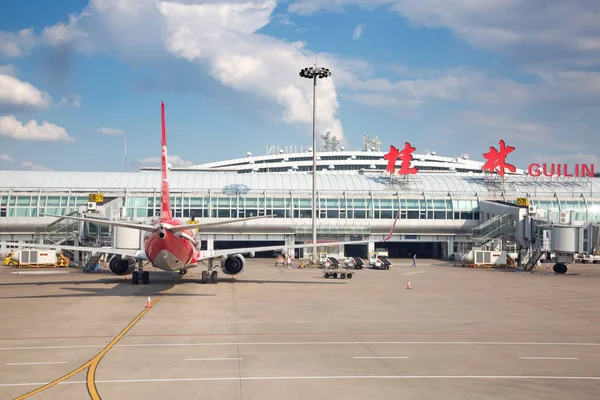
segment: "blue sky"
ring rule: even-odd
[[[266,145],[311,145],[312,83],[297,76],[300,69],[317,61],[332,70],[333,77],[318,82],[318,131],[336,134],[348,149],[360,149],[364,134],[378,135],[385,148],[408,141],[420,152],[433,151],[446,156],[468,155],[483,162],[482,154],[501,139],[518,149],[511,155],[512,163],[524,169],[530,162],[594,163],[598,161],[600,113],[596,110],[600,95],[600,4],[592,0],[569,1],[455,0],[451,6],[437,0],[228,0],[129,0],[63,0],[59,1],[5,0],[0,23],[0,170],[31,169],[124,171],[124,144],[127,140],[128,170],[137,170],[142,165],[156,165],[160,149],[160,101],[166,104],[169,153],[176,167],[264,153]]]

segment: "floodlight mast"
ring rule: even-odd
[[[327,68],[318,68],[315,66],[302,69],[299,74],[301,78],[313,79],[313,136],[312,159],[313,163],[312,174],[312,242],[313,246],[311,259],[312,263],[316,264],[318,259],[316,254],[317,250],[316,218],[316,175],[317,171],[316,164],[316,153],[317,149],[316,142],[316,92],[317,78],[321,79],[326,78],[331,76],[331,71]]]

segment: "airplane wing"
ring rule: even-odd
[[[103,253],[134,257],[140,260],[147,260],[144,250],[124,249],[97,247],[76,246],[62,245],[39,244],[33,243],[24,243],[0,242],[0,245],[9,246],[20,248],[45,248],[59,250],[86,251],[94,253]]]
[[[146,231],[153,231],[157,228],[151,225],[107,220],[93,218],[89,218],[66,216],[47,214],[40,214],[40,216],[47,216],[81,221],[128,228]],[[173,232],[177,232],[185,230],[190,230],[198,228],[215,226],[257,219],[274,217],[272,215],[267,215],[263,216],[253,217],[235,219],[227,221],[223,221],[207,223],[188,224],[172,227],[168,229]]]
[[[134,229],[146,231],[155,231],[156,227],[149,225],[108,220],[104,220],[100,219],[66,216],[47,214],[40,214],[40,216],[46,216],[59,218],[70,219],[81,221],[101,224],[121,227]]]
[[[169,228],[170,231],[175,232],[191,229],[216,226],[227,224],[240,222],[264,218],[270,218],[274,215],[264,215],[266,216],[249,217],[245,218],[241,218],[225,221],[214,222],[208,223],[201,223],[191,224],[176,226]]]
[[[209,250],[201,250],[199,256],[199,260],[201,260],[237,254],[247,254],[265,251],[274,251],[287,249],[306,248],[310,248],[314,246],[313,244],[297,244],[293,245],[287,245],[269,246],[233,249]],[[325,246],[330,247],[335,247],[340,245],[353,244],[365,244],[374,241],[368,241],[363,241],[330,242],[321,243],[317,243],[317,247],[321,247]]]

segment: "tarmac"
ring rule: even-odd
[[[419,260],[416,269],[411,266],[412,260],[394,260],[390,270],[358,269],[352,279],[324,279],[322,270],[281,267],[268,259],[249,259],[245,271],[234,279],[219,272],[219,284],[200,284],[201,268],[184,275],[152,271],[150,285],[131,285],[130,281],[107,272],[85,273],[71,269],[41,270],[0,267],[0,399],[213,399],[217,400],[312,399],[429,399],[434,400],[541,399],[599,399],[600,382],[600,265],[570,265],[566,276],[544,269],[533,271],[461,268],[439,260]]]

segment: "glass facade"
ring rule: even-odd
[[[426,199],[382,198],[352,198],[348,197],[334,198],[317,196],[317,218],[324,219],[393,219],[400,212],[400,219],[479,219],[477,201],[468,200]],[[179,197],[172,197],[171,201],[174,217],[185,217],[240,218],[273,214],[275,218],[312,218],[311,198],[290,196],[286,197],[256,196],[206,196],[200,197],[183,195]],[[129,217],[152,217],[160,213],[160,197],[128,197],[125,203]]]
[[[400,219],[473,220],[479,219],[478,200],[468,199],[432,198],[396,195],[381,196],[355,197],[319,193],[317,200],[317,217],[321,219],[394,219],[399,211]],[[207,218],[239,218],[272,214],[277,218],[311,218],[311,198],[292,194],[284,196],[263,194],[227,195],[183,193],[177,194],[172,193],[171,202],[175,218]],[[30,193],[0,193],[0,217],[35,217],[42,213],[64,215],[78,210],[80,206],[87,204],[89,193],[53,194]],[[531,204],[541,209],[549,210],[549,220],[559,220],[560,211],[575,211],[575,221],[600,221],[600,201],[568,200],[542,200],[532,199]],[[160,212],[160,193],[155,194],[132,194],[127,196],[124,203],[129,217],[142,218],[158,216]],[[112,195],[105,193],[105,202],[124,195],[119,194]]]
[[[530,200],[530,204],[540,209],[547,210],[548,212],[548,219],[552,221],[559,221],[561,211],[575,211],[575,217],[574,221],[579,221],[600,222],[600,200],[590,200],[584,201],[583,198],[579,200],[570,199],[568,200],[554,198],[553,200],[538,200],[534,198]],[[510,202],[516,203],[516,200]]]
[[[57,195],[35,194],[28,193],[24,194],[14,193],[10,194],[4,193],[0,193],[0,217],[36,217],[41,213],[65,215],[69,212],[78,210],[79,206],[86,205],[88,200],[88,195]]]
[[[419,198],[404,198],[393,195],[389,197],[352,197],[344,196],[334,197],[318,194],[317,217],[323,219],[394,219],[399,211],[401,219],[460,219],[475,220],[479,218],[477,200],[460,200]],[[272,214],[277,218],[312,218],[311,198],[297,196],[292,193],[286,196],[252,195],[201,195],[184,193],[177,195],[172,194],[171,203],[174,218],[207,218],[239,218]],[[76,193],[57,195],[22,193],[2,193],[0,197],[0,217],[35,217],[42,213],[64,215],[78,210],[79,206],[87,204],[88,194]],[[129,217],[142,218],[159,216],[160,210],[160,194],[154,195],[128,195],[124,203]],[[109,194],[104,194],[105,199],[109,199]]]

